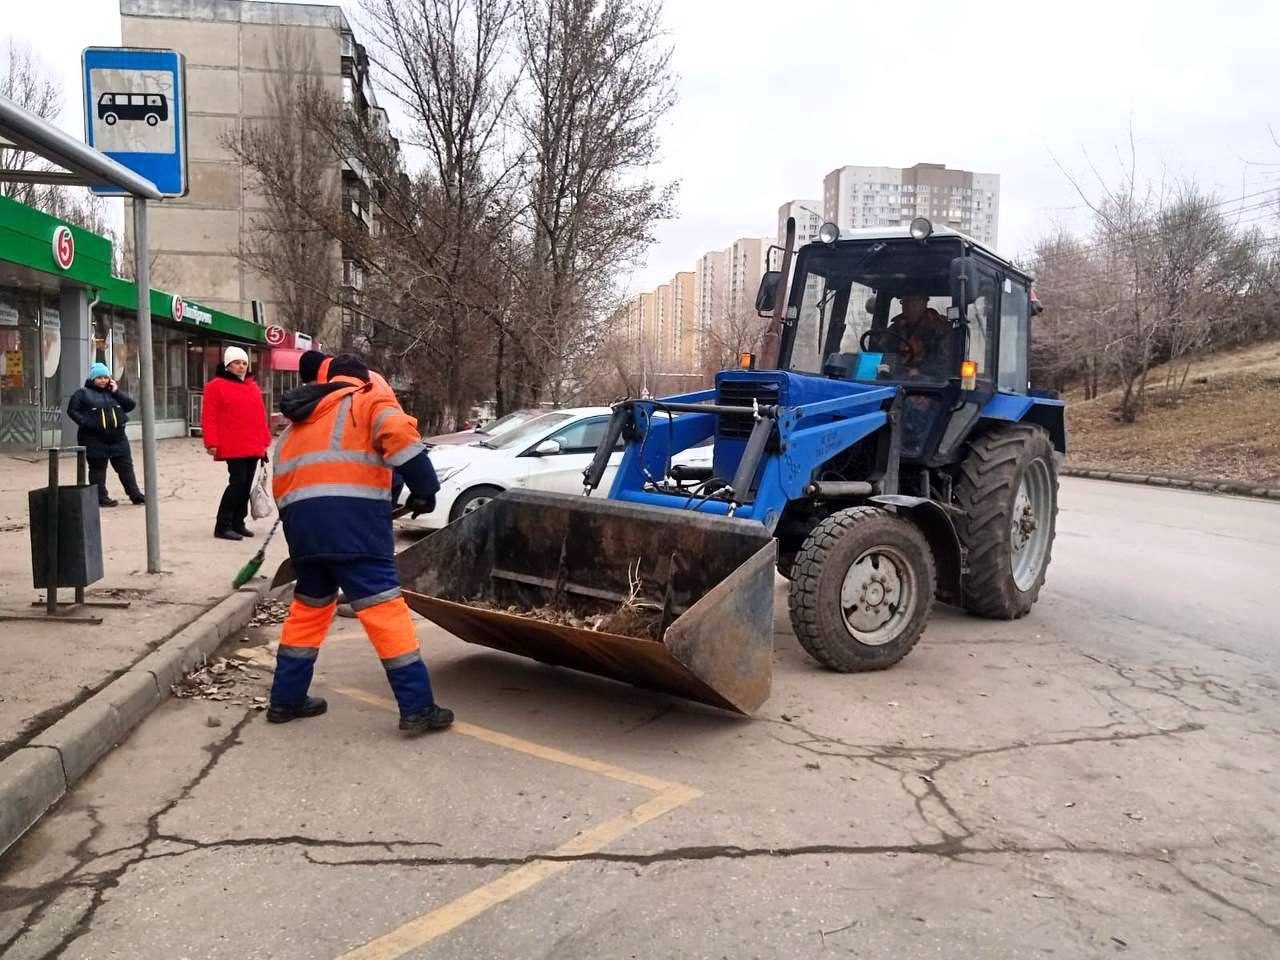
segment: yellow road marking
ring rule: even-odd
[[[551,856],[582,856],[597,852],[626,833],[701,796],[699,790],[556,749],[459,720],[452,726],[452,731],[547,761],[565,765],[654,791],[654,795],[631,810],[591,827],[553,850]],[[536,860],[512,870],[438,908],[408,922],[398,928],[340,956],[337,960],[391,960],[430,942],[497,905],[574,865],[572,860]],[[394,702],[355,688],[331,687],[334,692],[385,709],[396,710]]]

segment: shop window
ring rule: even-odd
[[[39,300],[26,292],[14,290],[0,291],[0,447],[33,449],[39,445],[41,438],[41,402],[39,321],[38,316]]]

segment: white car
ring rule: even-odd
[[[581,494],[584,473],[607,430],[611,412],[609,407],[586,407],[547,412],[503,434],[466,445],[433,447],[428,454],[442,486],[436,497],[436,509],[431,513],[400,521],[407,528],[437,529],[482,505],[507,489],[528,489]],[[620,441],[599,488],[607,494],[621,460],[623,445]]]

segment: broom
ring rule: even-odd
[[[265,553],[270,542],[280,524],[281,520],[278,516],[261,547],[248,562],[241,567],[232,582],[234,588],[238,589],[246,583],[257,574],[265,560]]]

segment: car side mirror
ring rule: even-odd
[[[554,439],[546,439],[539,443],[532,451],[533,455],[538,456],[548,456],[560,454],[562,450],[560,442]]]
[[[976,259],[970,257],[959,257],[953,259],[950,264],[950,289],[953,302],[961,308],[962,313],[977,297],[978,275]]]
[[[755,302],[756,309],[759,316],[771,316],[776,306],[782,275],[780,271],[771,270],[765,272],[761,279]]]

